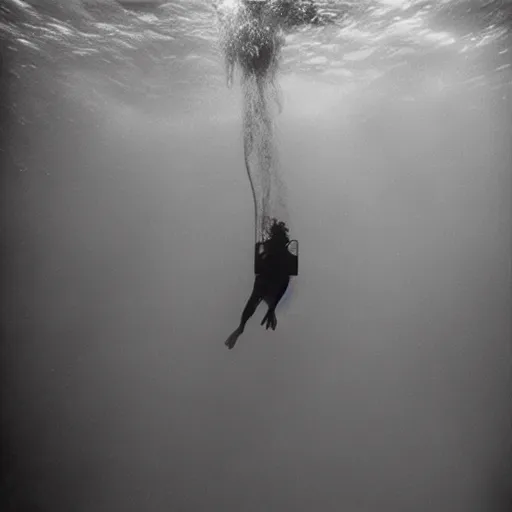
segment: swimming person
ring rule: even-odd
[[[282,207],[277,154],[273,134],[273,116],[268,103],[268,93],[273,91],[280,112],[281,106],[275,79],[278,70],[280,51],[284,43],[283,27],[313,22],[312,10],[298,12],[296,6],[313,5],[309,2],[294,3],[283,0],[239,0],[238,2],[226,4],[230,10],[222,12],[222,5],[219,10],[223,25],[223,46],[225,57],[228,87],[232,86],[235,67],[240,69],[244,103],[243,127],[245,163],[254,198],[256,238],[255,271],[256,275],[252,292],[243,311],[239,325],[228,338],[225,343],[228,348],[232,349],[261,302],[266,302],[268,309],[261,323],[274,331],[277,327],[276,308],[288,287],[291,275],[297,275],[297,257],[288,252],[290,241],[285,223],[274,218],[269,230],[263,229],[263,220],[268,218],[271,210],[274,217],[282,218],[283,211],[276,215],[276,208]]]
[[[226,340],[225,344],[229,349],[233,349],[239,337],[244,331],[247,321],[251,318],[262,301],[266,302],[268,309],[260,325],[266,324],[266,329],[271,328],[275,330],[277,326],[276,308],[287,289],[290,279],[290,258],[294,258],[290,254],[288,248],[290,241],[285,223],[274,219],[270,229],[270,236],[268,240],[258,243],[257,247],[262,249],[261,260],[262,264],[261,273],[256,274],[253,290],[242,313],[240,324]]]

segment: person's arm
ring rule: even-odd
[[[277,324],[277,318],[275,312],[278,304],[286,291],[289,284],[289,276],[286,276],[286,279],[283,280],[275,296],[268,303],[268,309],[261,323],[263,326],[266,322],[266,330],[270,327],[275,331]]]
[[[289,277],[287,276],[285,280],[284,279],[273,301],[272,300],[271,308],[275,310],[277,306],[287,289],[289,284]]]

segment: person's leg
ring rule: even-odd
[[[262,288],[263,284],[261,277],[258,275],[256,278],[252,293],[242,313],[241,320],[239,325],[228,338],[224,344],[231,350],[235,345],[239,336],[243,333],[247,321],[252,317],[263,298]]]
[[[244,309],[241,317],[241,321],[239,327],[242,333],[245,328],[247,322],[254,314],[257,308],[263,299],[253,291]]]

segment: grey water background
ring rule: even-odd
[[[265,312],[260,308],[233,352],[222,343],[235,326],[252,285],[253,207],[242,155],[240,89],[226,90],[214,14],[206,2],[174,2],[154,10],[126,11],[113,3],[4,0],[0,6],[1,53],[2,327],[1,351],[2,511],[320,510],[325,511],[510,511],[510,260],[511,131],[509,4],[505,2],[360,2],[327,4],[338,21],[334,26],[296,31],[288,36],[280,78],[285,108],[278,120],[279,147],[293,236],[300,240],[300,271],[278,312],[278,331],[269,333],[257,325]]]

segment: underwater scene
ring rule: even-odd
[[[1,512],[264,512],[507,512],[512,510],[511,389],[512,2],[507,0],[0,0],[1,312]]]

